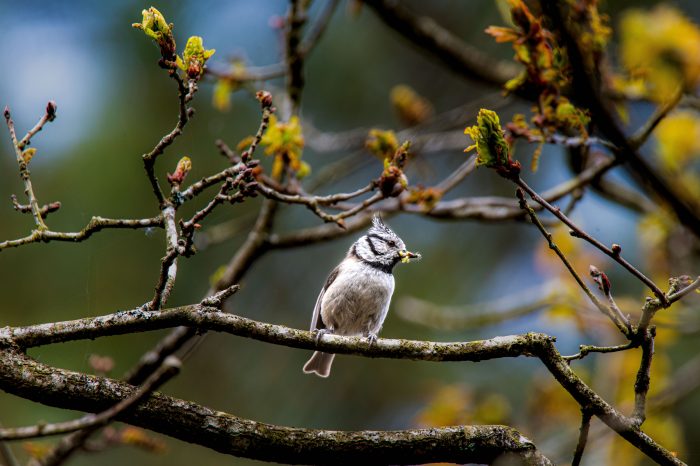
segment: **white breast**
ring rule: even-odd
[[[321,317],[326,326],[332,329],[334,333],[341,335],[366,335],[378,333],[386,316],[394,289],[394,278],[392,274],[381,271],[357,260],[348,258],[343,263],[337,277],[325,292],[321,304]]]

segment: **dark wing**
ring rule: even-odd
[[[326,327],[322,320],[320,315],[321,309],[321,305],[323,297],[326,291],[330,285],[334,282],[338,275],[340,268],[340,264],[330,273],[318,297],[315,305],[312,319],[310,329],[312,331],[319,329],[322,329]]]

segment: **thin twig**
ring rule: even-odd
[[[550,247],[557,255],[575,280],[584,292],[599,311],[610,318],[610,319],[618,328],[623,334],[628,335],[628,330],[624,323],[620,321],[615,313],[598,299],[584,282],[558,246],[553,242],[551,233],[548,232],[537,216],[534,210],[529,205],[525,199],[523,191],[519,188],[515,193],[519,200],[521,208],[527,212],[532,222],[538,229],[546,239]]]
[[[47,216],[51,213],[58,211],[61,207],[61,202],[57,201],[44,205],[40,207],[39,212],[41,217],[45,220]],[[24,213],[32,213],[32,206],[29,204],[20,204],[16,196],[13,193],[10,197],[14,209],[19,212]]]
[[[669,294],[667,297],[669,304],[671,304],[677,301],[693,291],[694,291],[700,288],[700,275],[696,279],[689,284],[678,291]]]
[[[166,254],[161,261],[161,266],[158,280],[152,301],[148,304],[149,308],[154,310],[162,308],[167,302],[175,282],[177,274],[177,259],[179,255],[177,228],[175,222],[175,207],[169,203],[165,203],[166,207],[162,210],[162,214],[166,236]]]
[[[258,189],[265,195],[285,203],[292,204],[319,205],[330,205],[349,200],[371,191],[375,188],[376,184],[371,181],[368,185],[348,193],[339,193],[323,196],[317,196],[305,194],[288,195],[276,191],[272,188],[261,184]]]
[[[366,186],[350,193],[341,193],[325,196],[316,196],[296,194],[292,195],[281,193],[272,188],[261,183],[256,186],[256,189],[267,198],[290,204],[301,204],[305,205],[324,221],[337,223],[341,220],[359,211],[357,210],[349,209],[348,213],[344,212],[334,215],[328,214],[319,207],[321,205],[332,205],[340,202],[345,201],[369,192],[375,188],[376,183],[372,182]],[[372,202],[358,204],[363,208],[368,206],[384,197],[375,195]]]
[[[590,426],[590,422],[592,417],[592,413],[586,409],[582,407],[582,414],[581,423],[579,431],[579,438],[575,449],[574,456],[572,461],[571,466],[579,466],[587,443],[589,430]]]
[[[659,106],[651,117],[647,121],[629,140],[630,145],[634,148],[637,149],[643,145],[647,140],[657,126],[678,104],[683,96],[683,89],[679,88],[671,99],[664,104]]]
[[[633,275],[645,284],[664,305],[665,307],[669,305],[667,298],[661,289],[650,279],[632,265],[621,256],[621,247],[614,250],[609,248],[593,237],[588,234],[570,220],[567,216],[563,214],[559,208],[554,207],[536,192],[519,177],[512,180],[521,188],[535,201],[558,218],[571,229],[572,236],[583,239],[588,242],[620,264]]]
[[[0,251],[7,248],[16,247],[36,242],[48,242],[52,241],[73,242],[80,242],[86,240],[95,233],[104,229],[144,229],[164,226],[162,215],[156,217],[139,219],[115,219],[99,217],[93,217],[83,229],[77,232],[58,232],[50,230],[35,230],[29,235],[22,238],[0,242]]]
[[[634,386],[635,394],[635,400],[634,409],[631,417],[636,423],[640,427],[646,419],[646,399],[650,384],[650,373],[654,349],[655,327],[651,326],[644,336],[641,343],[642,355]]]
[[[187,200],[192,199],[207,188],[226,180],[227,178],[236,176],[241,171],[245,169],[248,165],[242,163],[238,163],[235,165],[227,168],[217,173],[204,178],[194,183],[184,190],[180,192],[182,199]]]
[[[8,443],[4,441],[0,441],[0,463],[4,466],[21,466]],[[0,423],[0,429],[2,429],[2,425]]]
[[[597,284],[600,291],[606,296],[610,308],[618,317],[620,321],[624,323],[628,330],[628,334],[632,333],[631,325],[628,317],[623,314],[614,299],[611,293],[611,284],[606,274],[593,265],[590,265],[589,272],[591,276]],[[613,250],[618,250],[619,246],[613,245]]]
[[[192,99],[192,94],[197,90],[196,86],[192,88],[188,88],[182,78],[176,70],[171,70],[170,76],[176,81],[178,89],[179,111],[178,120],[174,128],[160,140],[150,152],[142,155],[145,170],[152,187],[154,194],[158,200],[159,206],[165,201],[165,197],[158,181],[155,171],[155,165],[157,157],[163,153],[167,147],[171,145],[178,136],[181,135],[184,128],[193,112],[187,106],[187,102]]]
[[[634,340],[625,344],[610,346],[579,345],[579,353],[568,356],[563,356],[563,359],[569,362],[573,360],[582,359],[587,355],[591,353],[611,353],[623,351],[638,347],[640,343]]]
[[[51,100],[47,104],[46,108],[45,113],[40,119],[34,127],[29,130],[26,134],[17,144],[17,148],[20,150],[24,150],[25,147],[30,144],[31,140],[35,134],[42,130],[44,125],[48,122],[52,122],[56,117],[57,106],[55,102]]]
[[[33,188],[28,167],[28,162],[23,156],[23,147],[28,143],[31,136],[31,131],[38,132],[46,121],[53,121],[48,119],[48,111],[36,126],[23,138],[21,142],[18,142],[14,123],[11,117],[10,109],[6,106],[4,111],[4,115],[14,149],[20,173],[24,186],[24,191],[28,199],[37,228],[37,231],[44,231],[48,229],[41,215],[41,209],[35,194]]]

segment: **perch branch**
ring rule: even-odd
[[[0,329],[0,343],[4,341],[4,357],[0,358],[0,389],[42,402],[59,404],[65,408],[99,412],[105,408],[86,407],[79,401],[66,401],[66,385],[55,384],[55,375],[69,372],[45,367],[37,372],[41,376],[33,390],[23,375],[33,365],[38,364],[12,348],[13,343],[26,347],[72,340],[158,329],[187,324],[193,328],[220,331],[271,343],[299,348],[320,350],[333,353],[432,361],[480,361],[502,357],[537,356],[554,377],[582,407],[587,409],[629,442],[659,464],[678,465],[685,464],[638,429],[634,420],[621,414],[590,389],[571,369],[568,363],[556,349],[552,337],[536,333],[498,337],[481,341],[449,343],[380,339],[370,346],[364,338],[326,335],[318,342],[315,333],[277,325],[258,322],[199,305],[194,305],[162,311],[144,311],[140,309],[73,321],[34,326]],[[137,415],[161,397],[155,395],[135,409],[135,425],[144,418]],[[169,424],[180,417],[171,414],[167,406],[159,406],[157,419],[168,419]],[[77,374],[78,388],[86,389],[85,374]],[[87,389],[88,396],[97,397],[97,402],[104,404],[104,398]],[[157,426],[149,425],[143,427],[162,432]],[[183,412],[183,405],[177,402],[179,412]],[[53,395],[47,395],[47,391],[53,391]]]

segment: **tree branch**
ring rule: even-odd
[[[130,410],[120,413],[116,419],[188,442],[198,444],[226,454],[266,461],[311,464],[356,464],[360,463],[407,464],[434,462],[475,463],[492,463],[505,452],[519,456],[527,465],[548,465],[552,463],[538,452],[532,442],[513,429],[502,426],[465,426],[397,431],[368,431],[354,432],[328,431],[283,427],[243,419],[190,402],[173,398],[154,392],[149,398]],[[16,351],[4,350],[0,362],[0,388],[44,404],[96,413],[126,396],[132,396],[136,388],[122,382],[45,366]]]
[[[176,357],[171,357],[141,385],[136,388],[131,395],[109,408],[97,414],[89,414],[78,419],[50,424],[39,424],[25,427],[7,428],[0,428],[0,440],[18,440],[64,434],[91,427],[98,427],[106,424],[120,414],[145,399],[180,370],[181,363]],[[44,460],[43,464],[55,464],[56,459]]]
[[[417,15],[395,0],[365,0],[364,4],[372,8],[378,16],[385,24],[428,53],[429,58],[436,58],[444,63],[451,70],[483,83],[500,87],[507,81],[517,75],[518,71],[512,63],[496,61],[476,48],[466,43],[430,18]]]
[[[189,90],[178,73],[177,68],[169,70],[171,77],[176,81],[178,88],[179,111],[178,120],[175,127],[159,141],[151,151],[142,156],[145,170],[160,207],[165,200],[165,198],[155,173],[155,164],[157,157],[163,153],[167,147],[171,145],[178,136],[182,134],[183,129],[189,120],[193,110],[187,107],[187,102],[192,99],[193,94],[197,89],[196,85]]]
[[[571,466],[579,466],[581,461],[588,438],[589,431],[591,418],[591,413],[584,409],[582,412],[582,417],[581,421],[579,438],[575,449],[574,456],[572,461]]]
[[[31,243],[38,242],[60,241],[65,242],[80,242],[86,240],[95,233],[104,229],[138,229],[156,227],[163,227],[164,223],[161,215],[156,217],[139,219],[114,219],[94,216],[83,229],[77,232],[58,232],[50,230],[35,230],[29,235],[22,238],[0,242],[0,251],[7,248],[16,247]]]
[[[536,202],[542,206],[569,227],[573,236],[583,239],[617,262],[648,287],[661,302],[665,306],[670,305],[665,295],[655,283],[621,256],[621,248],[612,249],[604,245],[599,241],[588,234],[575,224],[565,215],[559,209],[554,207],[539,195],[520,178],[514,180],[514,182],[527,193]]]
[[[624,162],[639,184],[656,195],[673,209],[678,219],[696,235],[700,237],[700,208],[675,189],[648,164],[637,151],[637,145],[643,141],[645,130],[636,138],[629,140],[616,121],[610,109],[610,105],[600,91],[600,83],[596,76],[597,70],[591,70],[586,64],[584,54],[562,10],[563,4],[559,2],[542,2],[543,10],[550,18],[551,24],[558,28],[572,68],[573,88],[576,99],[591,111],[591,115],[601,133],[618,148],[614,155]]]
[[[318,342],[315,333],[282,326],[258,322],[199,305],[192,305],[163,311],[150,311],[138,310],[120,312],[106,316],[33,326],[0,329],[0,342],[5,348],[6,357],[0,358],[0,389],[32,399],[53,389],[61,399],[52,402],[65,408],[89,411],[101,411],[110,405],[95,409],[75,405],[64,398],[66,392],[60,389],[52,376],[58,370],[44,366],[38,372],[45,384],[31,388],[22,375],[30,360],[12,349],[12,345],[29,347],[59,342],[152,330],[187,324],[194,329],[214,330],[290,347],[319,350],[335,353],[429,361],[480,361],[497,358],[525,356],[537,356],[557,380],[583,408],[587,408],[621,436],[659,464],[680,465],[684,464],[640,430],[634,420],[621,414],[590,389],[571,369],[567,361],[556,349],[552,337],[537,333],[496,337],[488,340],[449,343],[385,339],[381,338],[370,346],[364,338],[325,335]],[[158,422],[181,418],[166,406],[159,406]],[[105,399],[94,391],[86,390],[94,403],[105,403]],[[80,388],[85,389],[85,375],[79,374]],[[160,432],[157,426],[144,426]],[[136,415],[134,425],[141,425]],[[49,403],[49,399],[42,397],[42,402]],[[17,363],[18,356],[26,362]]]
[[[623,334],[629,335],[630,330],[609,307],[602,303],[593,293],[573,267],[561,250],[552,240],[552,236],[546,229],[533,210],[526,201],[522,189],[517,189],[516,194],[519,200],[521,208],[527,212],[532,222],[538,229],[548,242],[549,248],[553,250],[563,263],[574,279],[597,309],[611,320]]]
[[[35,222],[37,227],[37,231],[44,231],[48,229],[42,217],[40,208],[35,194],[33,188],[28,167],[29,159],[25,160],[23,149],[35,133],[39,131],[47,121],[53,121],[55,114],[55,104],[49,102],[46,113],[35,127],[30,130],[22,140],[18,143],[14,122],[11,117],[10,109],[6,106],[4,110],[4,115],[14,149],[20,173],[24,186],[24,191],[28,199]],[[53,108],[52,116],[49,118],[49,108]]]

